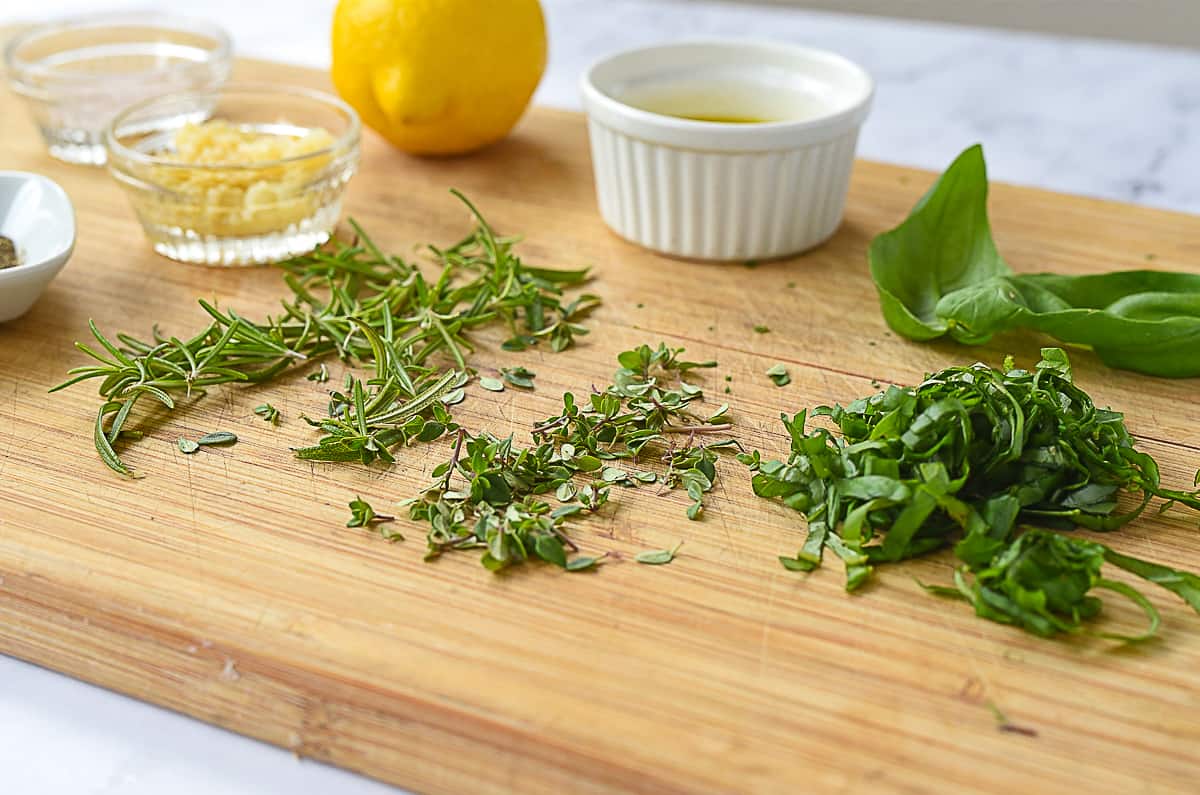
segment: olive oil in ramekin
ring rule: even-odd
[[[748,80],[677,80],[630,86],[621,98],[623,102],[644,111],[685,120],[709,123],[737,125],[765,124],[784,121],[801,121],[827,114],[829,105],[820,98],[788,86]]]
[[[769,123],[778,120],[756,117],[721,115],[679,114],[665,114],[686,120],[710,123],[727,124],[758,124]]]

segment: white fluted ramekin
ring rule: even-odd
[[[744,260],[782,257],[815,247],[833,234],[841,220],[859,129],[869,113],[874,84],[865,70],[838,54],[790,44],[719,40],[662,45],[628,51],[597,62],[582,79],[583,100],[588,119],[598,200],[603,219],[618,235],[659,253],[702,260]],[[753,116],[771,121],[743,124],[691,120],[638,108],[646,96],[685,97],[699,88],[708,96],[697,100],[714,105],[706,114]]]

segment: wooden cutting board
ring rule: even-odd
[[[325,389],[297,374],[276,386],[221,389],[174,415],[138,420],[148,437],[125,453],[145,478],[124,480],[102,466],[90,441],[97,396],[87,384],[50,397],[45,391],[85,358],[70,347],[93,317],[103,329],[147,333],[154,322],[181,336],[204,323],[194,299],[208,296],[251,317],[269,312],[284,290],[272,269],[222,270],[180,265],[155,256],[108,174],[49,160],[16,97],[0,95],[0,167],[41,171],[62,183],[78,207],[79,242],[74,258],[29,316],[0,328],[0,651],[423,793],[871,793],[1196,792],[1200,768],[1200,619],[1167,592],[1148,591],[1165,616],[1161,640],[1134,649],[1089,639],[1046,641],[973,617],[967,607],[926,596],[912,579],[947,581],[948,556],[884,568],[866,593],[847,596],[837,564],[809,576],[785,572],[774,559],[798,548],[802,525],[796,515],[752,496],[742,467],[727,461],[703,522],[686,521],[684,496],[619,490],[612,510],[576,533],[584,550],[627,555],[586,576],[535,565],[494,577],[467,554],[425,564],[420,529],[402,524],[409,540],[395,545],[344,525],[356,493],[381,507],[413,494],[448,451],[445,441],[405,450],[394,468],[310,465],[288,451],[314,438],[298,415],[323,410]],[[985,349],[909,343],[887,332],[864,263],[870,236],[897,223],[934,178],[929,173],[865,162],[856,167],[844,225],[833,241],[804,257],[757,266],[692,264],[655,257],[614,237],[596,214],[584,122],[576,114],[537,109],[506,142],[476,156],[441,160],[410,159],[366,134],[361,172],[349,189],[349,211],[393,251],[458,239],[470,223],[447,189],[464,189],[502,231],[526,235],[520,251],[531,263],[595,266],[594,290],[605,298],[582,345],[568,352],[499,353],[497,333],[481,333],[481,365],[522,364],[537,372],[537,391],[492,394],[473,387],[457,414],[468,428],[526,437],[531,422],[556,412],[562,392],[607,383],[619,350],[661,340],[722,365],[707,385],[731,404],[743,443],[776,457],[787,449],[778,413],[868,394],[876,382],[913,383],[932,368],[1013,354],[1032,363],[1041,339],[1014,334]],[[1000,247],[1016,268],[1078,273],[1144,266],[1184,270],[1200,264],[1200,218],[998,184],[991,205]],[[1174,486],[1189,484],[1200,461],[1200,418],[1195,381],[1168,381],[1109,371],[1084,351],[1074,355],[1078,379],[1100,402],[1128,412],[1130,426]],[[1200,571],[1200,536],[1193,517],[1175,514],[1140,521],[1107,540],[1119,550]],[[324,75],[297,68],[243,62],[240,77],[324,87]],[[218,429],[235,430],[240,444],[184,457],[174,440]],[[628,555],[686,541],[670,567],[635,566]],[[792,385],[777,389],[763,373],[778,361],[791,369]],[[1037,736],[1000,731],[989,702]],[[251,413],[267,399],[284,412],[277,429]],[[1135,610],[1115,604],[1111,621],[1133,623]]]

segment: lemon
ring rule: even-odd
[[[399,148],[414,154],[455,154],[479,149],[506,136],[522,115],[545,70],[547,48],[544,19],[538,0],[340,0],[335,11],[332,30],[332,79],[339,94],[357,110],[366,124]]]

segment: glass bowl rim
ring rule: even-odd
[[[4,62],[12,81],[27,87],[27,77],[55,75],[58,80],[80,83],[97,80],[96,75],[61,73],[55,68],[41,65],[39,61],[33,61],[22,58],[17,54],[20,48],[43,37],[78,30],[132,27],[168,30],[202,35],[212,39],[216,46],[206,50],[206,59],[196,64],[229,63],[232,53],[232,40],[228,31],[216,24],[197,17],[161,12],[137,13],[124,11],[67,17],[34,25],[14,36],[4,47]],[[107,75],[104,80],[125,77],[143,77],[148,74],[168,72],[174,69],[153,69],[122,75]]]
[[[296,86],[284,86],[262,83],[236,83],[213,89],[170,93],[150,98],[125,108],[112,119],[104,130],[104,142],[110,168],[116,168],[121,162],[131,162],[143,165],[216,172],[261,170],[354,151],[358,147],[361,131],[361,122],[356,111],[341,99],[327,92]],[[283,95],[305,99],[343,112],[347,119],[347,128],[330,144],[317,150],[285,158],[259,162],[208,164],[189,163],[132,149],[119,141],[116,134],[119,126],[133,114],[160,103],[187,98],[211,98],[216,101],[227,94],[250,94]]]

